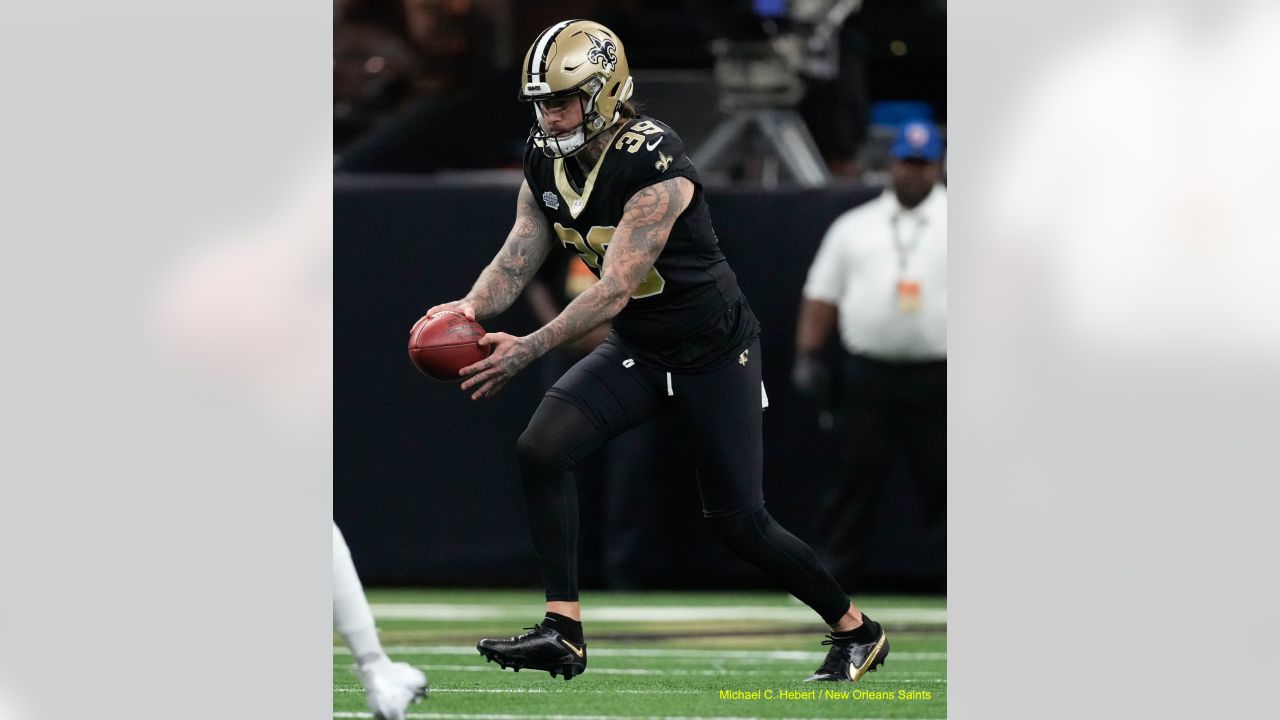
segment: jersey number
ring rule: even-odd
[[[554,226],[555,231],[563,245],[571,248],[578,253],[589,267],[598,270],[602,268],[605,254],[617,227],[595,226],[589,229],[585,240],[576,229],[564,226],[557,222]],[[665,281],[654,267],[651,268],[630,298],[641,299],[661,294],[665,287]]]
[[[615,149],[621,150],[625,147],[629,153],[636,153],[645,142],[644,136],[662,132],[664,131],[647,119],[634,125],[625,133],[621,135],[615,145]]]

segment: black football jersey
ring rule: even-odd
[[[615,335],[642,361],[672,369],[695,370],[713,366],[731,355],[738,355],[759,333],[758,322],[747,304],[715,236],[702,186],[680,138],[669,126],[651,118],[641,116],[622,122],[618,128],[605,131],[613,137],[576,192],[567,172],[582,177],[574,159],[551,159],[530,142],[525,149],[524,174],[533,195],[547,218],[560,245],[579,254],[597,277],[626,203],[639,189],[671,178],[686,177],[697,188],[689,206],[675,222],[664,249],[621,313],[614,320]]]

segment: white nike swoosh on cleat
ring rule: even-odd
[[[646,149],[651,151],[655,148],[665,139],[660,137],[654,142],[650,144],[646,144]]]

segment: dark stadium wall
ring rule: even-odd
[[[542,375],[533,368],[519,376],[496,401],[472,403],[456,386],[430,381],[414,369],[406,357],[407,328],[432,304],[462,296],[504,238],[513,216],[515,186],[505,182],[459,183],[419,177],[341,176],[335,179],[334,218],[335,343],[334,516],[345,533],[363,577],[370,585],[429,585],[538,586],[517,470],[514,443],[542,395]],[[764,329],[764,374],[771,405],[765,415],[766,497],[774,517],[798,535],[820,547],[816,523],[838,440],[818,429],[814,406],[792,395],[789,376],[796,315],[805,274],[826,228],[839,213],[877,195],[874,188],[773,191],[712,189],[708,195],[718,236]],[[644,488],[583,488],[583,580],[586,587],[770,587],[767,579],[722,548],[701,521],[695,479],[676,433],[664,432],[651,454],[658,459],[651,486]],[[877,519],[876,556],[864,589],[941,589],[944,582],[945,552],[921,533],[907,485],[897,478]],[[534,328],[534,320],[522,300],[507,313],[484,323],[489,330],[524,334]],[[620,498],[634,527],[624,534],[612,522]],[[613,493],[613,515],[604,509]]]

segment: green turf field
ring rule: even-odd
[[[826,629],[808,608],[779,593],[583,593],[589,664],[585,674],[567,682],[537,671],[502,671],[479,656],[473,645],[482,636],[510,637],[540,619],[543,610],[538,591],[375,590],[368,593],[389,655],[424,669],[431,683],[430,697],[411,708],[409,718],[472,718],[476,720],[608,718],[761,717],[946,718],[945,599],[938,597],[859,597],[859,605],[886,627],[892,650],[884,666],[857,684],[800,682],[820,665],[826,649],[819,644]],[[335,635],[334,718],[370,717],[349,654]]]

